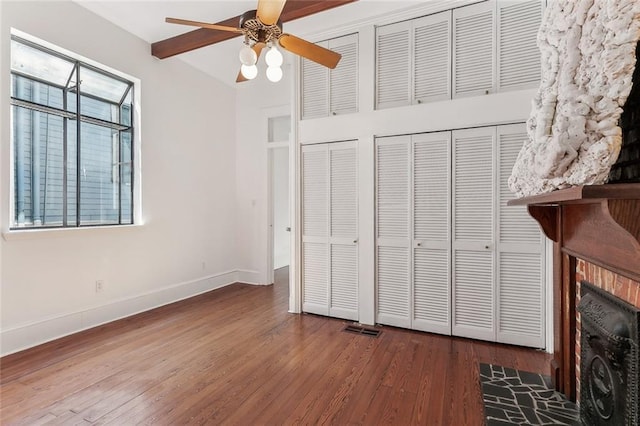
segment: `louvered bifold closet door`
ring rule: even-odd
[[[329,218],[329,182],[328,149],[326,144],[302,146],[302,188],[303,192],[302,215],[302,252],[303,266],[302,270],[303,280],[303,311],[324,315],[329,315],[329,242],[328,238]]]
[[[498,90],[510,90],[536,87],[540,80],[541,72],[540,54],[537,45],[537,34],[542,20],[543,6],[542,0],[515,1],[511,0],[498,0],[497,57]]]
[[[358,211],[357,160],[356,142],[329,143],[330,181],[330,275],[329,298],[330,302],[329,311],[329,316],[354,320],[358,320],[358,223],[357,219]]]
[[[413,242],[413,321],[412,328],[442,334],[451,334],[450,287],[450,245],[450,168],[451,160],[450,156],[451,132],[436,133],[413,135]]]
[[[301,58],[301,119],[307,119],[312,118],[325,117],[329,115],[329,69],[315,62]],[[315,44],[327,48],[327,42],[320,42]]]
[[[507,202],[514,197],[508,187],[507,182],[519,152],[527,136],[525,124],[498,126],[498,168],[499,180],[497,254],[498,258],[497,333],[498,342],[543,348],[545,344],[544,285],[544,240],[537,224],[529,215],[525,206],[507,206]]]
[[[456,9],[453,12],[453,89],[454,97],[472,96],[491,93],[495,91],[495,55],[495,37],[494,26],[495,4],[493,0]]]
[[[379,27],[376,30],[376,106],[378,109],[411,104],[410,88],[411,84],[411,31],[412,25],[411,20]]]
[[[451,99],[451,10],[414,20],[413,25],[414,51],[413,56],[414,60],[413,75],[413,102],[418,103],[447,99]]]
[[[388,325],[411,328],[410,306],[410,285],[411,281],[410,260],[410,169],[410,136],[376,138],[376,302],[377,322]]]
[[[352,34],[329,40],[328,45],[330,49],[342,55],[341,59],[336,68],[330,71],[329,89],[330,109],[331,114],[334,115],[357,112],[358,89],[358,34]]]
[[[495,127],[454,131],[452,135],[453,141],[453,267],[452,303],[453,317],[452,331],[454,335],[493,341],[495,337],[495,305],[493,241],[494,237],[494,175]]]

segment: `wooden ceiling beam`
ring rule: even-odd
[[[151,48],[152,55],[160,59],[164,59],[179,54],[184,53],[236,37],[240,35],[236,33],[206,29],[201,28],[176,36],[167,39],[152,43]],[[286,4],[280,18],[283,22],[287,22],[357,1],[358,0],[289,0]],[[241,16],[237,16],[220,22],[215,23],[218,25],[237,27]]]

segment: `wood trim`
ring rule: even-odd
[[[560,215],[560,208],[556,206],[548,206],[528,205],[528,213],[538,222],[544,233],[548,238],[555,242],[558,242],[560,237],[559,230],[561,229],[558,224],[557,219]]]
[[[576,203],[594,201],[598,199],[623,199],[640,200],[640,184],[634,183],[628,183],[626,184],[586,185],[573,187],[544,194],[520,198],[509,201],[507,205],[530,205],[534,204],[543,205]]]
[[[237,37],[241,35],[237,33],[204,29],[201,28],[163,40],[152,43],[151,48],[151,54],[159,59],[163,59]],[[287,22],[357,1],[358,0],[289,0],[286,4],[280,17],[281,22]],[[239,15],[214,24],[234,27],[238,27],[240,19]]]
[[[562,353],[562,374],[563,392],[572,402],[576,400],[575,336],[576,332],[576,308],[575,303],[576,281],[576,258],[563,253],[562,288],[562,310],[561,314],[562,320],[562,345],[561,349]]]

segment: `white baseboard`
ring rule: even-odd
[[[189,298],[239,281],[243,271],[230,271],[172,285],[150,292],[110,302],[105,304],[27,324],[0,331],[0,357],[13,353],[72,334],[181,300]]]
[[[270,284],[264,282],[259,271],[251,270],[238,270],[238,282],[243,283],[257,285],[265,285]]]

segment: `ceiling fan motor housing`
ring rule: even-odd
[[[257,18],[257,10],[250,10],[241,15],[239,23],[239,26],[243,31],[246,37],[255,43],[262,42],[260,43],[276,42],[282,34],[282,21],[278,20],[274,25],[265,25]]]

